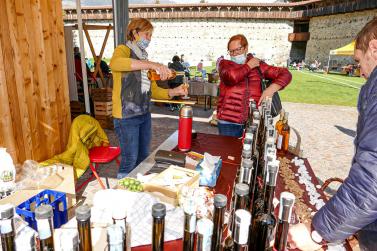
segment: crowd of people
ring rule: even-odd
[[[376,250],[377,236],[377,98],[377,18],[373,18],[356,37],[355,60],[360,66],[360,72],[367,80],[360,93],[358,104],[359,115],[355,145],[355,153],[349,175],[337,192],[314,216],[312,225],[296,224],[290,228],[290,247],[296,247],[306,251],[318,249],[327,242],[340,242],[357,232],[362,250]],[[136,18],[129,23],[127,31],[127,42],[116,48],[110,63],[114,79],[113,96],[113,107],[114,127],[120,143],[122,160],[117,178],[122,178],[129,174],[137,165],[149,155],[149,147],[151,139],[151,115],[149,109],[150,98],[170,99],[187,94],[187,89],[182,88],[180,78],[170,81],[168,90],[158,86],[155,81],[150,81],[147,77],[146,71],[150,69],[159,71],[162,80],[167,80],[172,70],[189,72],[189,67],[184,60],[184,55],[173,57],[169,66],[148,60],[147,48],[152,38],[153,26],[147,19]],[[284,88],[290,83],[292,76],[287,68],[271,66],[250,54],[248,41],[244,35],[238,34],[230,38],[226,49],[231,59],[219,58],[217,65],[220,77],[220,92],[217,109],[219,134],[237,137],[241,137],[248,112],[248,101],[251,97],[259,104],[267,97],[272,97],[274,93]],[[267,79],[272,82],[264,91],[261,86],[261,79]],[[196,69],[205,75],[202,59]],[[308,67],[314,70],[319,68],[320,64],[316,61]],[[301,69],[306,66],[304,61],[293,66]]]

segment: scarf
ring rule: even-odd
[[[126,44],[136,55],[140,60],[148,60],[148,53],[144,50],[140,49],[140,47],[130,41],[127,41]],[[151,83],[147,76],[147,70],[141,70],[141,89],[142,93],[145,93],[150,91]]]

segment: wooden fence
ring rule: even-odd
[[[64,41],[63,12],[60,0],[0,0],[0,143],[0,147],[6,147],[16,163],[21,163],[28,158],[38,161],[44,160],[64,150],[68,139],[70,124],[70,113],[66,62]]]

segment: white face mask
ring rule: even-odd
[[[242,55],[232,56],[231,57],[231,61],[232,61],[238,64],[244,64],[246,60],[246,54],[240,54]]]

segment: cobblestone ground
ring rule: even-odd
[[[286,111],[290,113],[289,120],[289,124],[296,129],[297,129],[301,137],[304,157],[307,157],[315,173],[321,182],[331,177],[345,178],[349,171],[354,149],[353,144],[357,119],[357,113],[356,108],[348,107],[317,105],[290,103],[284,103],[283,105]],[[171,112],[165,107],[154,107],[152,111],[169,116],[162,118],[153,118],[152,125],[153,135],[152,133],[151,152],[159,145],[172,133],[178,128],[178,111]],[[117,167],[115,163],[100,166],[100,176],[112,178],[116,177]],[[200,132],[217,134],[217,128],[211,126],[206,122],[193,122],[193,128]],[[204,111],[203,108],[194,108],[194,117],[200,118],[204,121],[210,117],[211,111]],[[113,130],[106,130],[110,140],[113,145],[120,145]],[[297,139],[293,132],[290,140],[293,145]],[[86,172],[79,182],[87,177],[90,173]],[[92,184],[96,187],[96,181]]]

